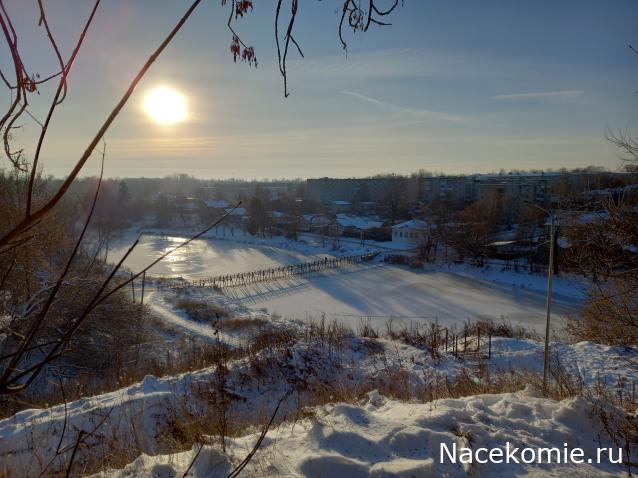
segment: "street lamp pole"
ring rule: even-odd
[[[550,329],[551,313],[552,291],[553,272],[554,268],[555,244],[555,218],[553,213],[535,204],[528,201],[524,201],[528,204],[540,210],[549,217],[550,221],[549,258],[547,280],[546,314],[546,324],[544,350],[543,386],[543,391],[546,395],[548,388],[549,362],[549,345]]]
[[[552,284],[554,267],[555,231],[555,221],[553,213],[549,213],[550,221],[550,240],[549,259],[547,283],[546,314],[546,325],[544,351],[544,362],[543,385],[543,389],[544,393],[547,393],[547,388],[549,368],[549,346],[551,305],[552,295]]]

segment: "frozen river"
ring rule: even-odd
[[[483,278],[480,273],[467,274],[441,269],[421,271],[375,263],[350,267],[346,270],[312,277],[296,277],[289,280],[257,284],[247,287],[227,289],[226,294],[235,300],[291,318],[335,318],[354,326],[358,324],[361,316],[371,317],[376,326],[382,327],[388,319],[393,318],[395,322],[436,320],[442,324],[459,324],[468,319],[487,318],[498,320],[502,317],[516,324],[524,325],[542,331],[545,319],[545,294],[542,277],[517,274],[516,285],[507,283],[507,279],[498,283],[493,282],[493,276]],[[153,268],[155,274],[180,275],[191,278],[245,271],[284,264],[308,261],[326,254],[305,254],[290,250],[218,240],[197,240]],[[133,270],[138,270],[167,249],[175,246],[182,238],[166,236],[143,236],[141,243],[125,264]],[[570,295],[561,295],[565,289],[559,283],[554,297],[553,318],[555,326],[563,326],[568,313],[573,312],[581,301]],[[126,249],[124,243],[111,251],[112,258],[120,257]],[[532,281],[537,287],[521,287],[519,278]]]
[[[290,250],[264,246],[255,246],[232,241],[208,239],[198,239],[174,252],[153,267],[149,272],[157,275],[180,276],[187,278],[221,275],[301,262],[311,261],[318,257],[323,257],[327,254],[315,255],[305,254]],[[161,255],[184,241],[184,237],[177,236],[143,235],[138,245],[123,265],[134,271],[139,271]],[[109,252],[109,259],[114,262],[121,258],[136,238],[135,236],[127,235],[112,246]]]

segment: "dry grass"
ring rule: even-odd
[[[231,318],[232,314],[225,308],[216,304],[204,301],[176,295],[177,296],[168,296],[168,298],[177,308],[186,312],[191,319],[196,321],[210,324],[211,326],[215,326],[221,318]]]
[[[638,295],[636,291],[638,287],[638,277],[634,277],[629,274],[625,280],[612,279],[603,284],[595,284],[589,292],[581,313],[574,317],[569,317],[567,331],[578,340],[584,340],[616,346],[638,346]]]
[[[379,338],[379,331],[372,326],[370,319],[361,318],[360,321],[357,332],[360,337],[370,338],[374,339]]]
[[[265,319],[257,317],[225,317],[220,320],[219,325],[220,329],[226,332],[240,332],[263,328],[268,326],[268,321]]]
[[[520,339],[527,339],[539,341],[541,340],[540,335],[534,330],[518,325],[514,325],[503,317],[499,322],[489,319],[485,319],[473,321],[467,321],[464,325],[464,332],[466,332],[470,335],[476,335],[476,331],[480,328],[482,332],[486,332],[495,337],[502,337]]]
[[[587,395],[592,404],[592,415],[598,419],[602,426],[603,433],[613,442],[616,447],[623,449],[624,459],[622,459],[629,477],[638,467],[638,410],[638,396],[634,382],[630,388],[623,382],[618,382],[615,387],[610,387],[606,384],[599,383],[593,390],[588,391]]]
[[[173,296],[169,296],[169,300],[178,308],[186,312],[191,319],[198,322],[206,323],[217,329],[227,332],[240,332],[266,326],[268,323],[266,319],[258,317],[236,317],[227,309],[217,304],[202,300],[187,297],[183,297],[179,295]]]
[[[114,381],[102,384],[105,389],[115,389],[134,382],[150,373],[159,377],[214,366],[211,379],[190,384],[190,389],[179,402],[171,405],[162,423],[159,453],[170,453],[187,450],[197,443],[224,446],[226,437],[240,436],[263,427],[270,417],[271,403],[236,394],[237,386],[257,389],[264,393],[279,394],[284,386],[292,392],[285,403],[285,412],[275,421],[313,419],[318,406],[336,402],[359,403],[373,390],[378,390],[381,395],[403,401],[431,402],[438,399],[463,397],[478,394],[516,392],[530,385],[540,390],[543,378],[532,372],[521,370],[509,373],[492,373],[486,365],[475,372],[465,371],[452,378],[444,374],[427,376],[427,380],[414,380],[414,370],[398,360],[389,360],[382,342],[377,339],[379,332],[363,321],[357,333],[335,321],[328,322],[324,319],[299,327],[272,326],[259,318],[238,327],[250,331],[243,346],[231,347],[223,343],[212,344],[195,339],[187,339],[171,344],[171,349],[180,351],[139,364],[138,368],[126,371]],[[601,386],[601,390],[589,396],[596,405],[593,409],[604,425],[610,437],[622,444],[635,444],[638,433],[636,422],[608,407],[609,403],[617,404],[620,395]],[[114,442],[98,446],[83,462],[88,473],[109,467],[121,467],[141,452],[137,447]],[[585,393],[582,379],[567,373],[555,356],[552,361],[549,397],[558,400]],[[433,326],[409,326],[398,328],[388,322],[386,332],[390,338],[421,347],[435,346],[428,339]],[[369,354],[382,354],[383,367],[368,374],[358,373],[357,364],[343,361],[347,348],[357,346]],[[508,325],[481,322],[464,324],[469,334],[479,326],[493,335],[522,336],[523,332]],[[625,392],[623,404],[636,403],[635,389],[633,395]],[[247,319],[230,318],[239,322]],[[85,384],[84,393],[91,389]]]

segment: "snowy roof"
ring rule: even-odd
[[[424,230],[427,228],[427,224],[425,221],[412,219],[414,220],[412,220],[406,221],[392,226],[393,229],[408,228],[418,230]]]
[[[503,240],[501,241],[496,241],[489,244],[489,246],[493,246],[495,247],[511,245],[511,244],[515,244],[517,242],[514,240]]]
[[[364,217],[357,216],[353,216],[342,214],[337,214],[336,222],[343,227],[350,227],[362,230],[364,230],[381,227],[383,222]]]
[[[342,200],[336,200],[331,203],[334,205],[340,205],[347,206],[352,204],[348,201]]]
[[[220,209],[229,207],[229,204],[226,200],[204,200],[203,202],[206,208],[218,208]]]
[[[305,221],[309,222],[313,226],[322,226],[329,225],[331,222],[328,218],[323,215],[319,214],[305,214],[302,216]]]
[[[226,213],[230,213],[231,216],[245,216],[246,214],[246,209],[244,208],[237,208],[233,210],[232,208],[228,208],[224,210]]]

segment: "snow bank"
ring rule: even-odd
[[[86,445],[78,448],[76,463],[83,464],[92,459],[94,466],[111,453],[132,460],[141,453],[160,454],[173,424],[189,417],[210,418],[211,400],[217,389],[215,369],[206,369],[165,378],[147,377],[141,382],[114,392],[104,394],[41,410],[26,410],[0,421],[0,473],[5,472],[10,476],[38,476],[45,468],[49,472],[62,471],[80,431],[86,435]],[[418,386],[438,375],[437,367],[454,375],[461,365],[451,358],[435,364],[426,352],[407,345],[380,341],[376,344],[351,336],[342,347],[303,341],[283,350],[263,350],[255,358],[239,360],[230,364],[225,387],[233,392],[232,413],[247,416],[257,416],[259,412],[273,410],[278,399],[293,387],[301,387],[300,391],[282,405],[281,417],[297,409],[298,400],[305,400],[304,390],[313,390],[342,382],[364,383],[368,380],[383,380],[395,370],[406,370],[408,383]],[[67,451],[56,456],[57,449]]]
[[[426,265],[426,271],[444,271],[466,277],[512,288],[512,290],[521,289],[545,294],[547,290],[547,276],[543,274],[511,270],[506,270],[501,266],[486,266],[481,268],[466,264],[449,264]],[[586,291],[590,284],[589,280],[580,276],[568,274],[554,275],[552,289],[554,298],[573,299],[580,301],[584,299]]]
[[[342,404],[320,408],[318,419],[283,425],[270,431],[262,447],[244,472],[245,476],[366,477],[415,477],[522,476],[620,476],[624,470],[620,465],[587,463],[579,464],[473,463],[469,464],[451,463],[447,454],[441,460],[441,444],[452,450],[453,443],[459,447],[482,448],[531,447],[582,448],[586,457],[595,457],[599,446],[613,447],[606,439],[599,440],[600,427],[590,416],[590,405],[581,397],[558,402],[536,397],[528,391],[511,394],[486,395],[440,400],[427,404],[410,404],[384,399],[372,391],[367,402],[357,405]],[[181,476],[193,461],[197,448],[191,451],[171,455],[141,456],[124,469],[105,472],[98,476],[105,478]],[[251,435],[230,441],[227,456],[206,445],[195,461],[189,475],[195,477],[224,477],[255,443],[257,436]]]
[[[345,405],[328,408],[328,415],[315,424],[306,423],[305,427],[282,425],[271,437],[264,457],[282,455],[267,466],[279,472],[310,476],[365,476],[369,474],[380,476],[431,476],[442,473],[463,477],[470,469],[439,465],[430,458],[441,442],[471,437],[472,447],[481,444],[500,446],[507,440],[518,443],[562,445],[562,440],[573,446],[590,447],[594,426],[580,399],[559,404],[520,393],[438,401],[428,404],[403,404],[372,395],[365,406],[351,408]],[[141,382],[117,391],[69,403],[41,410],[26,410],[0,422],[0,470],[11,476],[37,476],[46,466],[50,472],[62,470],[79,432],[88,433],[87,446],[78,449],[77,463],[85,463],[89,454],[113,453],[132,461],[141,453],[156,455],[166,452],[164,439],[173,425],[188,416],[206,420],[212,406],[201,397],[210,397],[216,388],[215,369],[209,369],[163,378],[147,377]],[[345,387],[368,383],[390,386],[398,378],[414,390],[436,383],[442,378],[452,378],[464,370],[464,364],[448,354],[437,360],[432,359],[428,352],[399,342],[383,339],[369,340],[349,336],[341,347],[302,341],[284,350],[264,350],[254,360],[244,359],[230,363],[226,387],[234,393],[233,413],[250,417],[273,410],[278,399],[294,386],[302,384],[308,392],[327,386]],[[619,379],[633,381],[638,374],[638,352],[583,342],[575,345],[554,345],[563,366],[571,373],[579,373],[586,384],[594,384],[601,377],[611,385]],[[494,338],[490,370],[542,370],[542,344],[528,340]],[[158,470],[183,469],[189,461],[189,453],[155,458],[141,457],[119,476],[152,476]],[[254,435],[235,441],[234,455],[227,457],[207,448],[194,476],[208,476],[212,469],[228,470],[231,458],[246,452]],[[280,412],[281,419],[294,412],[299,400],[305,401],[303,391],[284,403]],[[56,450],[66,448],[67,453],[56,457]],[[302,451],[292,453],[298,443]]]
[[[623,382],[631,384],[636,381],[638,374],[638,350],[629,348],[608,346],[585,341],[576,344],[550,343],[550,357],[553,367],[559,366],[563,369],[572,377],[581,379],[585,386],[593,386],[600,383],[611,387]],[[500,370],[504,371],[525,369],[543,374],[543,362],[544,344],[540,342],[510,338],[494,337],[492,341],[492,358],[488,361],[492,370]]]

